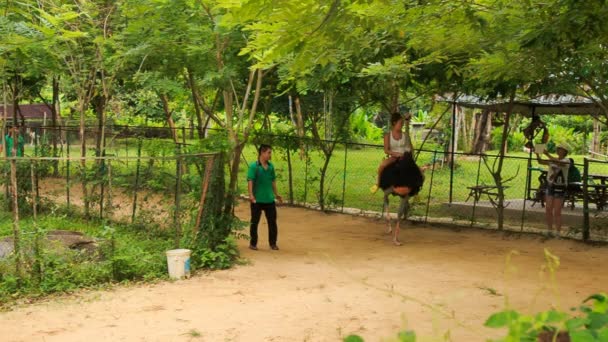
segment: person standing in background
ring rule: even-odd
[[[275,199],[282,203],[282,197],[278,194],[276,186],[276,176],[274,166],[271,162],[272,146],[263,144],[258,148],[258,160],[250,164],[247,175],[249,196],[251,212],[250,239],[251,237],[249,248],[253,250],[257,250],[258,234],[258,226],[261,216],[262,210],[265,214],[269,231],[269,245],[272,250],[279,250],[277,243],[278,234],[277,217],[277,213]]]

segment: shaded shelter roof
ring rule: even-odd
[[[590,99],[585,97],[572,95],[545,95],[532,98],[516,98],[513,103],[513,112],[529,115],[533,112],[538,115],[547,114],[591,115],[596,115],[600,113],[601,109],[599,105]],[[436,97],[437,101],[442,102],[456,103],[456,105],[468,108],[477,108],[483,110],[488,110],[494,112],[507,112],[509,108],[509,99],[500,98],[491,100],[487,100],[473,95],[460,95],[455,100],[451,98],[451,95],[442,95]]]
[[[18,106],[21,112],[25,119],[38,119],[49,118],[51,117],[51,110],[47,105],[43,104],[23,104]],[[12,120],[13,110],[13,106],[9,105],[7,108],[7,117]],[[4,119],[4,106],[0,104],[0,119]]]

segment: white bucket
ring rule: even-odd
[[[166,251],[167,261],[168,267],[168,271],[170,278],[175,279],[190,278],[190,260],[191,250],[187,249],[175,249]]]

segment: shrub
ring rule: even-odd
[[[524,146],[526,141],[525,137],[523,133],[519,131],[512,131],[507,135],[507,151],[521,151]],[[503,130],[503,127],[497,127],[492,130],[491,137],[491,141],[492,149],[496,150],[500,149]]]

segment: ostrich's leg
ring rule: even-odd
[[[389,195],[392,193],[393,189],[394,188],[390,187],[386,189],[384,189],[383,208],[383,213],[386,217],[387,221],[387,228],[386,233],[389,234],[393,231],[391,224],[390,209],[389,199]]]

